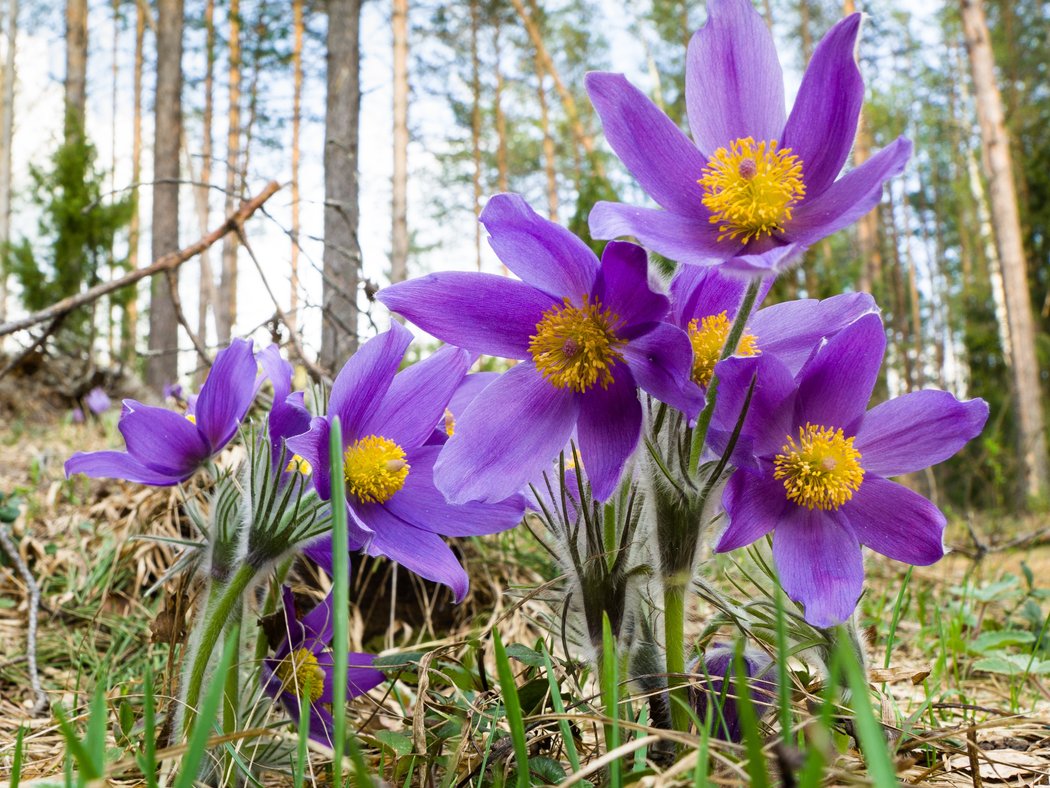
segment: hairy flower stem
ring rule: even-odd
[[[212,590],[220,593],[214,604],[210,604],[201,622],[203,628],[197,651],[191,663],[183,725],[183,733],[189,730],[196,713],[200,698],[202,685],[209,661],[216,644],[237,605],[241,603],[244,592],[256,575],[258,569],[248,564],[242,564],[227,585]]]
[[[708,387],[705,406],[699,416],[693,432],[689,471],[692,478],[697,475],[701,456],[716,401],[719,384],[717,375],[713,375]],[[724,360],[735,352],[755,304],[761,285],[761,278],[755,277],[750,280],[729,332],[719,360]]]
[[[688,710],[689,697],[688,688],[684,679],[685,669],[685,597],[686,588],[684,584],[672,578],[665,578],[664,595],[664,612],[666,663],[668,679],[672,728],[677,731],[688,732],[690,721]]]

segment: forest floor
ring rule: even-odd
[[[1050,530],[1047,518],[962,517],[955,513],[946,541],[957,549],[935,566],[915,569],[907,580],[903,566],[875,556],[868,559],[868,590],[862,603],[862,622],[868,628],[872,686],[903,782],[924,785],[1050,785],[1050,650],[1043,641],[1050,610]],[[172,563],[176,549],[142,536],[187,537],[190,531],[178,512],[180,493],[109,481],[64,480],[62,464],[72,451],[119,446],[113,411],[101,423],[73,424],[57,400],[9,389],[0,395],[0,495],[17,494],[23,511],[10,531],[43,591],[37,649],[42,682],[52,708],[61,707],[74,726],[83,726],[93,686],[104,679],[109,712],[108,739],[113,778],[133,784],[135,739],[143,676],[152,671],[160,698],[170,697],[176,657],[193,591],[174,579],[146,596]],[[412,666],[392,687],[381,687],[352,706],[367,758],[392,784],[482,784],[485,763],[496,764],[510,756],[508,739],[482,734],[474,716],[494,706],[492,691],[477,692],[466,705],[452,688],[470,655],[487,646],[487,629],[496,621],[504,643],[515,644],[522,695],[542,675],[531,655],[547,631],[544,622],[557,615],[535,590],[556,574],[531,532],[521,527],[506,535],[460,543],[473,584],[469,598],[456,608],[445,593],[402,576],[392,595],[385,567],[377,563],[357,568],[350,593],[361,601],[350,627],[354,649],[406,652],[406,664],[428,649],[441,656]],[[0,782],[11,777],[18,728],[24,728],[21,779],[60,778],[66,768],[66,748],[53,710],[35,717],[25,654],[28,590],[10,561],[0,556]],[[828,784],[863,784],[863,762],[849,736],[837,736],[824,778]],[[669,785],[691,780],[689,772],[650,770],[640,758],[633,761],[642,785]],[[731,758],[715,759],[712,778],[723,785],[748,782]],[[451,727],[437,757],[420,758],[421,746],[432,754],[433,717]],[[325,580],[300,567],[297,583],[321,596]],[[782,765],[791,761],[770,735],[767,750]],[[578,744],[585,765],[593,738],[583,730]],[[805,730],[806,696],[796,694]],[[265,784],[291,784],[275,771]],[[545,751],[552,761],[565,761],[560,749]],[[561,779],[556,765],[549,781]]]

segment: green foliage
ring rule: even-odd
[[[130,196],[113,201],[103,193],[107,175],[96,166],[97,153],[93,144],[82,134],[74,133],[55,151],[47,167],[31,167],[32,201],[40,213],[35,240],[25,237],[4,250],[4,265],[21,286],[23,306],[29,310],[41,309],[60,299],[76,294],[84,287],[99,283],[103,264],[109,263],[115,268],[126,267],[126,258],[111,259],[116,236],[131,220],[134,203]],[[81,310],[67,318],[63,329],[82,337],[89,334],[89,312]]]

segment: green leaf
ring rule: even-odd
[[[542,667],[544,664],[543,656],[537,651],[521,644],[513,643],[506,648],[506,653],[508,657],[515,659],[527,665],[534,667]]]
[[[968,647],[971,653],[982,654],[1001,649],[1007,646],[1029,644],[1034,643],[1035,637],[1031,632],[1015,630],[996,631],[982,632]]]
[[[394,731],[382,730],[375,733],[375,738],[385,747],[395,753],[398,757],[402,757],[406,756],[412,752],[413,746],[411,739],[403,734]]]

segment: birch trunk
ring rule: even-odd
[[[994,62],[987,25],[981,0],[960,0],[961,17],[973,76],[976,109],[981,130],[984,169],[988,183],[991,214],[1002,273],[1011,348],[1015,406],[1017,415],[1019,450],[1022,462],[1025,492],[1030,499],[1044,499],[1050,489],[1050,480],[1039,368],[1035,352],[1035,331],[1008,135],[1003,116],[1003,106],[996,79]]]
[[[241,92],[241,67],[242,63],[241,40],[240,0],[230,0],[229,13],[229,75],[228,118],[224,212],[228,216],[234,211],[239,193],[241,123],[240,118]],[[223,239],[221,275],[219,289],[219,301],[216,305],[216,321],[219,343],[224,344],[230,341],[237,313],[238,243],[235,234],[227,234]]]
[[[393,166],[392,189],[391,264],[391,283],[406,280],[409,249],[409,235],[407,218],[408,152],[409,139],[408,116],[409,83],[408,64],[409,45],[408,40],[408,0],[393,0]]]
[[[66,65],[65,88],[65,134],[67,142],[72,142],[74,135],[83,135],[84,129],[86,102],[86,79],[88,48],[87,0],[67,0],[66,9]]]
[[[195,188],[198,222],[202,233],[207,233],[210,225],[210,204],[213,148],[212,139],[213,132],[215,43],[216,34],[214,22],[215,0],[207,0],[205,8],[205,47],[206,65],[204,85],[204,106],[202,120],[202,135],[200,185]],[[206,249],[200,256],[197,334],[202,342],[207,346],[207,321],[209,308],[214,308],[215,297],[214,273],[211,263],[210,251]]]
[[[135,41],[133,80],[133,121],[131,177],[134,201],[129,227],[129,268],[134,271],[139,265],[140,223],[139,196],[139,183],[141,179],[142,141],[142,93],[146,12],[142,2],[136,2]],[[133,287],[125,311],[121,353],[125,362],[132,362],[135,357],[135,345],[138,334],[138,287]]]

